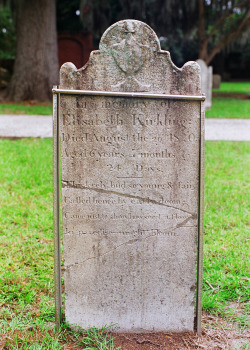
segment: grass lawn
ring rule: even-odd
[[[25,139],[13,141],[0,139],[0,209],[0,288],[0,349],[62,349],[64,343],[81,344],[80,348],[105,349],[113,349],[112,341],[107,345],[108,340],[95,329],[90,330],[87,337],[81,337],[78,332],[71,331],[65,325],[56,334],[53,329],[54,315],[53,251],[52,178],[52,139]],[[206,142],[205,230],[204,272],[204,286],[203,305],[204,309],[234,319],[242,328],[246,327],[246,318],[249,311],[249,265],[249,231],[250,226],[249,215],[249,168],[250,160],[248,142]],[[239,303],[241,312],[237,315],[232,303]],[[106,345],[102,348],[97,346],[100,337]],[[1,347],[1,341],[3,341],[5,347]]]
[[[205,189],[205,232],[204,243],[205,247],[204,254],[204,280],[203,307],[208,310],[221,313],[222,315],[228,313],[234,315],[230,306],[232,302],[237,302],[241,304],[243,309],[242,315],[237,318],[243,324],[245,324],[247,315],[249,316],[250,307],[249,303],[250,299],[249,280],[250,282],[250,222],[249,218],[250,206],[250,187],[249,183],[250,173],[250,143],[244,142],[233,142],[222,141],[218,142],[206,142],[206,155],[205,160],[206,164]]]
[[[52,115],[52,104],[39,104],[31,105],[24,103],[10,103],[6,104],[0,104],[0,114],[16,114],[23,115],[21,114],[30,115]]]
[[[250,94],[250,82],[222,82],[220,88],[221,89],[213,89],[214,95],[212,101],[212,106],[210,110],[206,111],[206,118],[241,118],[243,119],[250,118],[250,100],[245,96]],[[245,99],[241,99],[236,95],[239,94],[244,97],[246,97]]]
[[[220,88],[221,89],[213,89],[214,92],[220,92],[233,93],[237,93],[250,94],[250,82],[222,82]]]
[[[248,100],[241,100],[228,97],[213,97],[211,109],[206,111],[206,118],[240,118],[245,119],[250,118],[250,99]]]

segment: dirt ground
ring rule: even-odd
[[[248,94],[241,93],[227,92],[213,91],[212,96],[215,97],[228,97],[241,100],[246,100],[250,98],[250,95]]]
[[[115,345],[120,346],[122,350],[152,350],[157,349],[172,350],[207,349],[205,350],[238,349],[250,349],[250,329],[245,329],[242,333],[238,330],[236,325],[227,322],[223,319],[212,315],[204,314],[202,322],[202,334],[200,338],[195,334],[191,332],[187,332],[180,334],[166,332],[166,333],[135,334],[115,334]]]

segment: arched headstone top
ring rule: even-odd
[[[200,69],[198,64],[194,62],[188,62],[181,68],[176,67],[172,61],[169,52],[161,50],[160,43],[156,34],[153,29],[143,22],[136,20],[127,19],[118,22],[109,27],[104,33],[101,39],[98,51],[93,51],[90,56],[89,62],[82,68],[78,70],[66,64],[62,66],[60,73],[60,88],[111,91],[125,91],[162,93],[171,94],[200,95]]]
[[[120,45],[118,44],[128,45],[127,48],[136,46],[143,47],[156,51],[160,51],[160,43],[158,38],[156,34],[151,27],[140,21],[127,19],[129,20],[123,20],[116,23],[109,27],[104,33],[100,41],[99,47],[100,51],[105,51],[114,45]]]
[[[205,69],[206,68],[207,70],[208,67],[205,61],[201,59],[197,59],[196,61],[199,65],[201,67]]]
[[[206,98],[205,103],[205,108],[207,109],[211,108],[212,102],[212,82],[213,70],[212,66],[207,66],[206,62],[205,61],[201,59],[197,59],[196,62],[197,63],[198,63],[200,68],[201,82],[201,90],[204,95],[205,93]]]

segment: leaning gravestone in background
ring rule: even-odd
[[[218,74],[214,74],[213,77],[213,88],[216,89],[220,89],[221,79],[221,75]]]
[[[204,93],[206,97],[205,103],[205,107],[206,109],[210,109],[212,105],[212,84],[213,70],[212,66],[210,66],[208,67],[206,63],[201,59],[196,60],[196,61],[199,65],[201,69],[201,87],[202,93]]]
[[[134,20],[124,20],[113,25],[103,34],[99,51],[92,52],[88,64],[78,71],[72,63],[65,63],[60,70],[60,127],[61,149],[63,233],[65,278],[65,312],[67,321],[85,328],[116,324],[113,330],[133,332],[194,330],[194,323],[198,228],[202,221],[202,213],[198,216],[200,201],[203,128],[203,105],[200,84],[200,68],[196,62],[187,62],[181,70],[172,63],[169,53],[161,50],[156,34],[147,24]],[[86,90],[95,92],[88,94],[83,92],[68,94],[67,90]]]
[[[205,108],[210,109],[212,105],[212,92],[213,76],[213,68],[214,67],[210,66],[208,68],[207,86],[207,92],[205,104]]]

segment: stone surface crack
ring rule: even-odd
[[[132,244],[136,242],[137,240],[138,242],[138,238],[134,239],[130,239],[130,240],[125,242],[121,244],[116,246],[110,250],[102,254],[97,256],[93,256],[86,259],[85,260],[80,262],[81,263],[76,263],[65,266],[65,268],[69,268],[74,267],[78,265],[83,265],[86,261],[94,259],[100,258],[112,252],[122,246],[128,244]]]
[[[116,191],[112,191],[103,189],[96,188],[92,188],[78,184],[73,184],[68,181],[66,181],[62,180],[63,188],[68,187],[66,188],[71,188],[87,190],[105,194],[116,195],[123,197],[134,199],[137,199],[145,203],[149,203],[179,210],[190,215],[192,219],[196,219],[197,218],[197,214],[196,213],[192,213],[186,210],[170,205],[164,204],[152,199],[139,196],[133,195],[126,193],[121,193]]]
[[[187,223],[191,218],[192,217],[190,217],[186,219],[180,223],[175,226],[174,226],[170,228],[168,228],[169,231],[174,230],[180,227],[181,227]],[[155,237],[155,235],[150,235],[145,237],[143,238],[145,239],[149,239],[147,238]],[[196,227],[194,226],[187,226],[190,227]]]
[[[70,268],[75,266],[84,264],[86,261],[99,258],[108,254],[112,252],[122,246],[128,244],[132,244],[138,241],[139,239],[137,238],[135,239],[131,239],[125,242],[120,244],[121,245],[116,246],[112,249],[98,256],[94,256],[90,257],[79,263],[75,263],[64,267],[69,268]],[[191,218],[191,217],[186,219],[185,220],[173,227],[168,229],[169,230],[173,230],[178,228],[187,223]],[[157,236],[153,234],[154,235],[149,235],[145,237],[142,238],[146,239]]]

